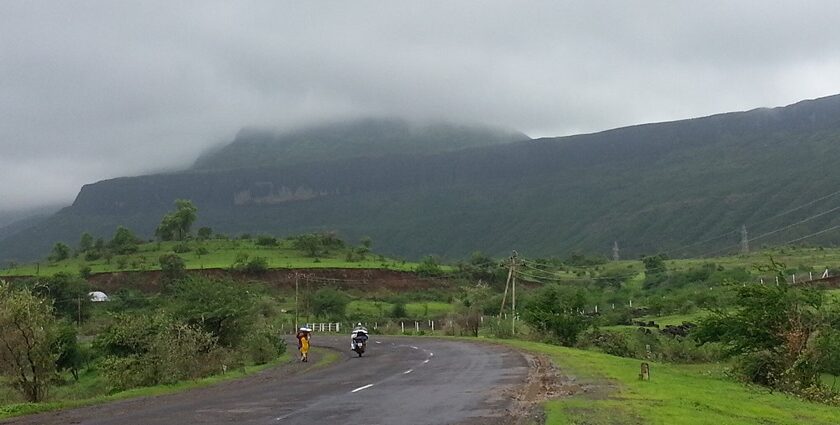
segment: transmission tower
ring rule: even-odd
[[[741,254],[745,254],[749,253],[749,242],[747,230],[746,225],[742,225],[740,232],[741,234],[741,240],[740,244],[741,248]]]

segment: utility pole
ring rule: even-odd
[[[740,244],[741,246],[741,253],[744,254],[748,254],[749,252],[749,242],[747,230],[746,225],[742,225],[740,232],[741,234],[741,240]]]
[[[81,323],[81,297],[77,297],[77,307],[78,319],[77,324],[80,325]]]
[[[511,323],[512,335],[515,335],[516,308],[516,268],[517,252],[514,250],[511,257],[511,264],[512,286],[512,321]]]
[[[613,255],[613,261],[619,261],[620,259],[620,251],[619,246],[617,241],[614,241],[613,250],[612,249]]]
[[[299,316],[299,305],[298,301],[299,283],[298,273],[296,272],[294,276],[295,286],[295,327],[294,329],[296,333],[299,328],[299,322],[298,324]]]
[[[501,320],[503,312],[509,287],[513,273],[513,268],[514,267],[510,266],[505,286],[503,297],[500,308],[499,317]]]

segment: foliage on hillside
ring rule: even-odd
[[[840,95],[770,110],[757,110],[675,122],[636,126],[593,134],[482,147],[434,155],[400,155],[293,164],[281,167],[175,173],[110,180],[85,186],[72,206],[32,229],[14,234],[0,243],[0,259],[43,256],[55,241],[71,242],[84,230],[101,237],[121,223],[149,237],[174,199],[189,197],[204,213],[198,223],[227,233],[266,232],[287,236],[324,228],[335,230],[353,241],[367,235],[376,240],[379,252],[413,258],[432,254],[458,259],[477,249],[499,256],[514,248],[527,255],[561,255],[576,251],[609,253],[616,240],[625,259],[667,251],[671,257],[737,252],[740,226],[746,223],[753,247],[781,245],[835,226],[835,215],[826,213],[838,205],[838,196],[831,196],[840,181],[840,169],[835,165],[840,134]],[[827,232],[810,236],[805,242],[827,245],[839,241],[840,232]]]

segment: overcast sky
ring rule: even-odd
[[[206,147],[230,140],[242,126],[289,127],[320,120],[384,114],[487,123],[514,128],[533,136],[564,135],[640,123],[693,117],[722,112],[788,104],[803,99],[840,93],[840,1],[682,1],[674,0],[600,1],[288,1],[3,1],[0,7],[0,211],[54,202],[71,203],[82,184],[108,178],[187,166]]]

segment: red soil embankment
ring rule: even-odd
[[[260,282],[279,289],[294,289],[296,278],[301,285],[329,285],[344,289],[360,289],[368,291],[388,290],[397,291],[407,291],[451,287],[446,280],[422,278],[413,273],[381,269],[273,269],[261,274],[244,274],[221,269],[204,269],[202,270],[189,270],[187,273],[206,277],[227,278],[242,282]],[[129,271],[97,274],[88,279],[93,289],[110,293],[120,289],[134,289],[149,293],[161,292],[161,271]]]

